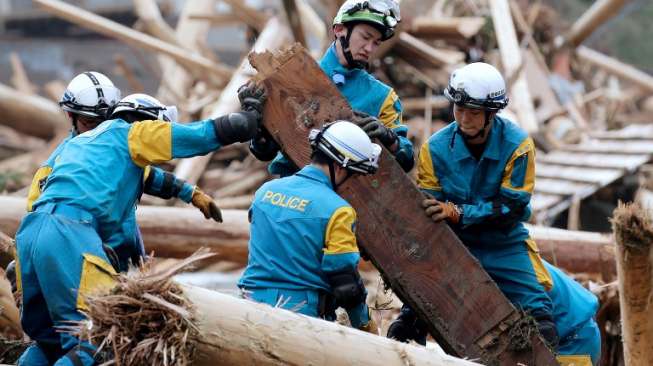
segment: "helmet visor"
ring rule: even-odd
[[[506,107],[508,103],[508,98],[503,94],[493,98],[479,99],[473,98],[464,90],[457,90],[450,85],[444,90],[444,94],[447,99],[457,105],[463,107],[493,111],[497,111]]]

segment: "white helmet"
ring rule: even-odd
[[[120,100],[121,94],[108,77],[98,72],[83,72],[71,80],[59,103],[63,110],[69,112],[90,117],[99,117],[104,119],[109,109],[115,105]]]
[[[117,118],[121,115],[119,114],[128,112],[137,113],[143,116],[143,119],[148,119],[160,120],[170,122],[176,122],[178,117],[178,112],[176,106],[167,106],[163,104],[155,98],[146,94],[136,93],[127,96],[118,102],[111,114],[111,118]]]
[[[318,149],[332,159],[342,167],[354,172],[365,174],[374,174],[378,168],[378,162],[382,149],[378,144],[372,143],[370,139],[367,135],[359,126],[347,121],[337,121],[332,123],[326,124],[320,129],[312,129],[309,135],[309,141],[313,149]]]
[[[452,102],[460,106],[477,109],[481,109],[489,111],[497,111],[506,107],[508,103],[505,82],[499,71],[491,65],[486,63],[479,62],[469,64],[454,71],[451,75],[448,87],[444,91],[444,95]]]

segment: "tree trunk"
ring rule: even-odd
[[[612,222],[617,244],[617,271],[619,279],[619,293],[624,346],[625,364],[629,366],[644,366],[653,365],[653,271],[653,229],[649,217],[639,205],[634,204],[626,205],[620,204],[615,211]]]
[[[65,116],[57,104],[39,96],[26,94],[18,91],[0,83],[0,123],[10,127],[22,133],[46,139],[54,137],[57,131],[66,128],[69,124]]]
[[[423,347],[401,343],[382,337],[363,332],[334,323],[293,313],[286,310],[276,309],[264,304],[259,304],[201,288],[183,286],[185,294],[195,306],[199,330],[197,356],[193,365],[215,365],[216,360],[225,365],[286,365],[343,366],[347,365],[372,366],[381,363],[388,366],[395,365],[477,365],[476,363],[451,357]]]

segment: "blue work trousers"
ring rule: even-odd
[[[100,288],[113,286],[115,273],[102,249],[102,242],[96,231],[95,222],[88,212],[64,205],[44,204],[25,216],[17,233],[16,241],[19,272],[18,285],[22,292],[23,305],[21,315],[21,323],[25,333],[36,342],[21,355],[18,364],[28,366],[54,365],[58,366],[71,365],[95,365],[93,355],[95,348],[89,343],[78,339],[64,331],[58,332],[56,328],[69,325],[86,317],[78,310],[85,309],[85,296]],[[73,363],[76,358],[79,362]]]

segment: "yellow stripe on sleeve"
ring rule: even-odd
[[[543,263],[539,253],[539,250],[536,243],[531,237],[525,240],[528,250],[528,254],[536,276],[538,282],[544,287],[546,291],[550,291],[554,285],[553,281],[549,272]]]
[[[52,167],[46,166],[41,166],[36,172],[34,176],[28,193],[27,204],[27,211],[31,213],[33,204],[40,196],[41,192],[41,181],[49,176],[52,171]]]
[[[325,245],[324,254],[358,253],[358,250],[356,239],[354,232],[354,227],[356,220],[356,213],[352,207],[347,206],[339,208],[333,213],[328,223],[325,236]]]
[[[131,157],[135,164],[143,168],[148,165],[168,161],[172,159],[172,127],[170,123],[162,121],[142,121],[133,123],[129,131],[128,138],[128,144]]]
[[[429,141],[427,140],[421,147],[418,159],[417,182],[419,188],[440,191],[443,189],[435,173],[429,146]]]
[[[400,112],[395,109],[394,105],[398,98],[398,97],[394,90],[391,89],[383,103],[380,110],[378,118],[382,121],[385,126],[389,128],[394,128],[397,124],[401,122],[402,117]]]
[[[511,190],[533,193],[535,181],[535,149],[533,141],[529,136],[521,143],[513,153],[504,170],[504,172],[501,186]],[[523,185],[518,187],[513,186],[511,179],[514,172],[514,164],[522,156],[527,159],[527,165]]]

